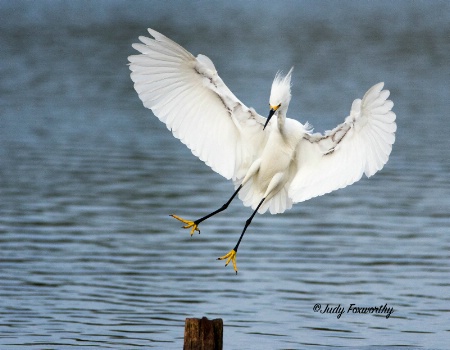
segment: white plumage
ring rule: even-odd
[[[262,156],[268,144],[270,132],[277,124],[272,120],[267,131],[262,131],[266,119],[244,105],[227,87],[218,75],[213,63],[208,57],[199,54],[196,58],[183,48],[160,33],[149,28],[149,32],[155,39],[139,37],[143,44],[133,44],[134,48],[143,54],[129,57],[132,81],[136,90],[145,107],[149,108],[192,152],[219,174],[239,185],[253,162]],[[388,160],[395,138],[396,125],[388,90],[382,90],[383,82],[371,87],[361,100],[354,101],[349,115],[344,122],[325,134],[311,134],[310,127],[291,119],[286,119],[286,128],[291,127],[290,137],[294,138],[295,148],[292,159],[286,170],[289,174],[286,184],[276,197],[266,201],[258,212],[263,213],[269,208],[272,214],[283,212],[295,203],[328,193],[358,181],[364,173],[369,177],[381,169]],[[270,99],[272,107],[278,105],[290,87],[291,70],[285,78],[278,74],[274,82]],[[262,198],[264,188],[245,186],[240,196],[245,205],[256,206]],[[266,154],[278,155],[278,150],[270,148]]]
[[[273,83],[270,98],[271,111],[269,118],[265,118],[243,104],[227,87],[217,73],[215,66],[209,58],[203,55],[194,56],[176,43],[154,30],[148,29],[153,38],[139,37],[141,42],[132,46],[142,54],[129,56],[131,75],[136,90],[145,107],[149,108],[193,153],[218,173],[233,181],[243,203],[263,213],[269,210],[272,214],[281,213],[292,207],[293,203],[301,202],[347,186],[359,180],[364,173],[368,178],[382,168],[390,155],[395,138],[396,125],[388,90],[383,90],[383,83],[376,84],[366,92],[363,98],[354,100],[349,115],[342,124],[324,134],[312,133],[310,126],[285,117],[291,97],[290,89],[292,69],[285,76],[277,74]],[[193,231],[209,215],[188,225]]]

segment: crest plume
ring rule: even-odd
[[[282,104],[289,104],[291,97],[291,78],[293,66],[286,75],[283,75],[281,71],[278,72],[275,77],[272,85],[270,97],[270,105],[275,106]]]

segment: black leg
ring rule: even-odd
[[[240,185],[236,190],[231,197],[222,207],[207,215],[199,219],[194,221],[195,224],[198,225],[205,220],[227,209],[227,208],[232,201],[236,196],[241,189],[242,187],[242,185]]]
[[[256,214],[259,209],[263,203],[265,199],[264,197],[260,202],[255,210],[246,222],[244,228],[238,241],[234,249],[235,252],[237,252],[238,248],[245,233],[248,226],[250,225],[253,218]]]
[[[222,207],[211,213],[195,221],[186,220],[176,215],[172,214],[170,216],[186,224],[185,226],[182,226],[182,228],[189,229],[191,229],[190,233],[191,237],[194,233],[196,231],[200,232],[198,225],[205,220],[218,213],[225,210],[236,196],[240,190],[243,186],[242,183],[236,190],[231,197]]]
[[[264,197],[260,202],[257,207],[249,218],[246,222],[243,230],[235,247],[229,252],[225,255],[221,257],[220,257],[216,260],[222,260],[227,259],[225,266],[229,265],[230,260],[233,264],[234,269],[236,273],[236,275],[238,271],[236,263],[236,256],[238,248],[245,233],[253,218],[263,203],[265,199]]]

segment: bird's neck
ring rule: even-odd
[[[285,118],[285,113],[284,111],[280,111],[278,112],[277,121],[277,127],[280,133],[283,133],[284,131],[285,122],[286,116]]]

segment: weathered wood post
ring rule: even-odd
[[[185,324],[184,341],[184,350],[222,350],[223,342],[223,319],[218,319],[210,320],[204,316],[202,319],[194,318],[186,318]]]

